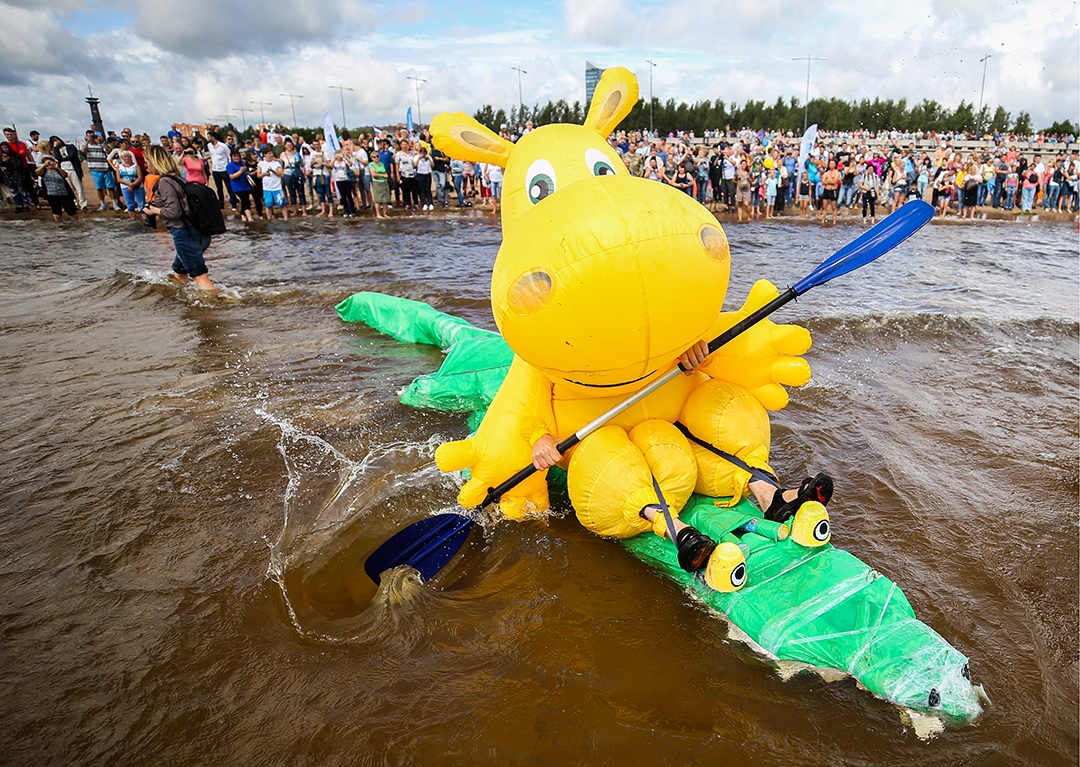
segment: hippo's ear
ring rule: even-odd
[[[589,110],[584,122],[584,126],[594,130],[605,139],[611,132],[629,113],[637,102],[639,93],[636,77],[627,68],[618,67],[605,70],[595,89]]]
[[[452,158],[494,164],[504,168],[514,145],[485,127],[473,118],[461,112],[437,114],[432,121],[431,126],[432,139],[436,147]]]

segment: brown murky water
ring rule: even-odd
[[[230,289],[213,300],[168,284],[171,250],[164,237],[121,222],[9,223],[0,227],[3,440],[0,492],[0,762],[7,765],[315,764],[320,765],[1075,765],[1078,760],[1078,375],[1080,282],[1075,225],[931,225],[903,248],[784,309],[784,320],[805,322],[815,334],[814,379],[774,421],[774,453],[785,476],[826,469],[838,479],[833,540],[902,585],[920,617],[966,654],[993,704],[974,725],[922,742],[891,706],[855,686],[804,674],[784,682],[773,665],[727,637],[726,625],[615,544],[587,535],[570,518],[490,528],[431,586],[398,576],[377,593],[356,568],[360,559],[402,525],[454,505],[455,483],[430,465],[434,445],[467,432],[462,417],[404,408],[395,392],[440,362],[438,350],[407,346],[338,320],[332,306],[355,290],[376,290],[417,299],[490,328],[488,277],[500,236],[494,219],[469,218],[354,225],[289,222],[225,234],[211,251],[211,276]],[[734,304],[759,276],[789,284],[857,234],[856,227],[731,225]]]

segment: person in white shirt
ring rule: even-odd
[[[226,169],[231,159],[231,148],[222,141],[220,133],[212,130],[209,135],[209,142],[207,146],[207,150],[209,157],[211,173],[216,187],[216,192],[219,199],[219,207],[224,210],[226,191],[228,196],[231,207],[235,210],[237,206],[237,197],[232,190],[228,173]]]
[[[490,188],[494,211],[498,212],[501,199],[501,195],[503,176],[503,168],[497,165],[491,164],[485,165],[484,175]]]
[[[262,181],[263,197],[266,219],[273,220],[273,208],[281,209],[284,220],[289,219],[285,196],[282,190],[282,178],[284,174],[284,169],[282,164],[273,153],[271,149],[267,149],[262,160],[258,163],[257,174]]]

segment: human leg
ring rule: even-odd
[[[420,206],[424,209],[428,209],[429,206],[433,208],[432,187],[432,174],[418,174],[416,178]]]
[[[176,255],[173,264],[174,276],[181,282],[186,282],[189,278],[202,288],[211,291],[217,290],[208,277],[208,272],[203,255],[211,243],[211,238],[185,226],[168,229],[172,236]]]
[[[216,189],[216,193],[219,200],[219,207],[224,210],[226,195],[231,197],[232,193],[228,173],[225,171],[213,171],[211,173]],[[235,207],[235,202],[233,202],[233,207]]]
[[[1022,191],[1021,200],[1021,209],[1024,211],[1032,211],[1033,209],[1036,187],[1024,187]]]
[[[1048,211],[1056,209],[1060,191],[1060,185],[1051,183],[1047,185],[1047,191],[1044,203],[1044,209]]]
[[[48,204],[51,210],[54,221],[58,223],[61,222],[63,209],[62,205],[61,196],[47,195],[46,198]]]
[[[356,213],[354,193],[354,182],[350,181],[339,181],[338,186],[341,197],[344,215],[348,217],[354,217]]]

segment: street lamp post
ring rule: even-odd
[[[653,69],[658,65],[651,59],[646,59],[650,66],[649,74],[650,88],[649,110],[650,118],[650,133],[652,133],[654,129],[653,118]]]
[[[297,122],[295,112],[295,105],[294,98],[302,98],[304,96],[290,93],[280,93],[279,95],[289,97],[292,111],[293,121],[293,127],[296,128],[297,126]]]
[[[523,105],[521,74],[527,74],[527,71],[516,66],[512,66],[511,69],[516,70],[518,74],[519,96],[519,122],[523,122],[523,114],[524,110]]]
[[[266,124],[264,107],[273,104],[270,102],[256,101],[252,101],[249,103],[260,105],[260,112],[262,119],[262,123],[265,127]]]
[[[331,85],[330,88],[335,88],[339,90],[339,94],[341,98],[342,120],[342,128],[347,129],[346,122],[343,94],[344,90],[352,91],[355,89],[348,87]]]
[[[807,60],[807,66],[806,97],[805,99],[804,112],[804,134],[808,126],[808,110],[809,94],[810,72],[810,68],[812,60],[824,61],[828,59],[824,57],[815,57],[808,55],[804,57],[793,57],[792,60]]]
[[[981,88],[980,91],[980,96],[979,109],[977,115],[976,137],[981,139],[981,123],[986,74],[987,62],[992,55],[993,54],[988,53],[980,60],[984,65]]]
[[[246,112],[245,108],[241,107],[237,107],[233,109],[235,109],[238,111],[241,117],[243,126],[243,132],[246,132],[247,128],[246,121]]]
[[[423,124],[422,121],[419,92],[419,83],[428,81],[426,79],[413,76],[408,76],[406,78],[414,81],[416,95],[417,109],[417,119],[416,124],[418,128]]]

